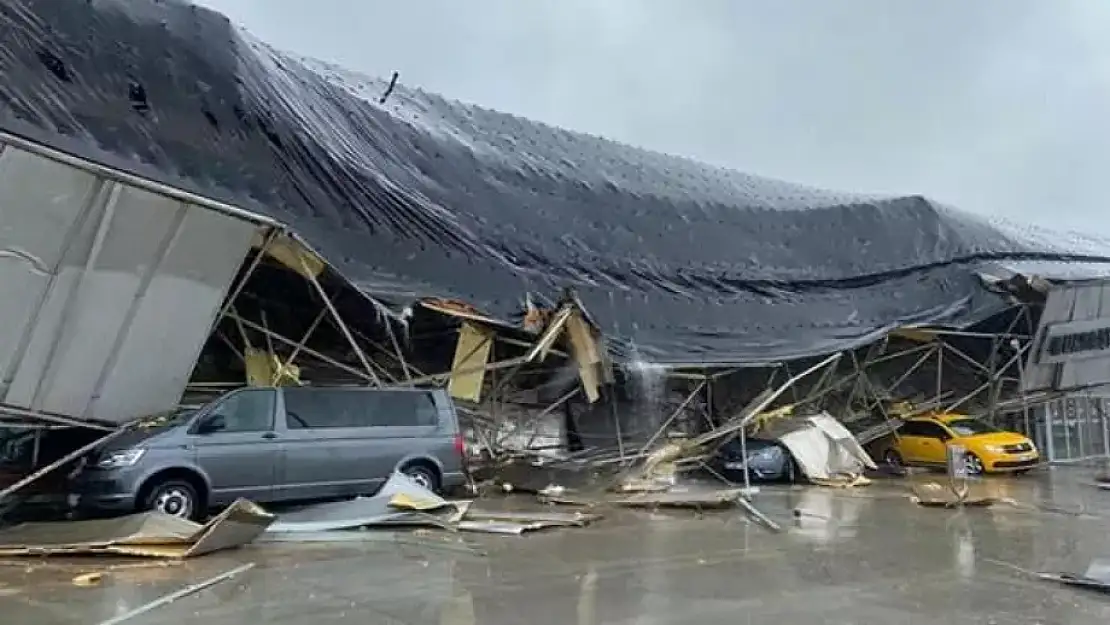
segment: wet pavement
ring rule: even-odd
[[[906,485],[898,480],[855,489],[763,488],[755,503],[788,530],[780,535],[748,522],[741,511],[716,513],[618,511],[593,527],[510,537],[420,531],[401,535],[365,532],[338,543],[264,544],[179,564],[93,560],[0,560],[0,623],[49,625],[98,624],[250,561],[257,566],[235,578],[122,622],[132,624],[354,623],[466,625],[555,624],[559,625],[646,624],[850,623],[917,624],[965,623],[1103,625],[1110,622],[1110,597],[1034,580],[1023,570],[1083,571],[1092,557],[1110,556],[1110,492],[1089,487],[1090,471],[1059,469],[1025,477],[988,480],[985,487],[997,496],[1020,502],[983,509],[950,510],[919,507],[908,498]],[[103,571],[98,584],[75,585],[78,574]]]

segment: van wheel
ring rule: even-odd
[[[438,474],[436,470],[424,464],[419,463],[415,463],[406,466],[400,471],[405,475],[421,486],[433,492],[438,493],[440,488]]]
[[[144,501],[144,509],[157,511],[175,517],[192,520],[196,520],[200,515],[199,498],[195,488],[189,483],[182,480],[172,479],[160,483],[151,488],[149,494]]]

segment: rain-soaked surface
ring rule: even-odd
[[[593,527],[514,537],[474,535],[454,536],[433,532],[400,535],[365,533],[340,543],[266,544],[174,565],[96,560],[0,561],[0,623],[48,625],[99,623],[250,561],[258,566],[238,577],[123,622],[130,624],[354,623],[466,625],[664,623],[884,623],[1110,624],[1110,597],[1034,580],[1022,570],[1083,571],[1092,557],[1110,556],[1110,492],[1089,487],[1090,470],[1058,469],[1050,473],[987,481],[997,496],[1020,502],[962,511],[919,507],[907,498],[905,483],[889,482],[856,489],[763,489],[755,503],[789,530],[778,536],[747,522],[741,511],[709,514],[619,511]],[[75,576],[97,569],[106,572],[97,585],[75,585]]]

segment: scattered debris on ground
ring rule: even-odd
[[[1038,578],[1063,584],[1110,594],[1110,559],[1101,558],[1092,560],[1084,574],[1079,575],[1063,572],[1056,573],[1044,572],[1036,574]]]
[[[916,482],[911,485],[911,501],[921,506],[949,508],[962,507],[988,507],[1000,502],[999,498],[991,495],[975,485],[970,485],[964,490],[953,488],[950,484],[932,481]]]
[[[448,501],[418,484],[403,474],[394,473],[376,495],[350,500],[312,505],[280,515],[267,531],[268,536],[300,534],[318,536],[323,533],[380,528],[413,527],[429,527],[444,530],[518,535],[542,529],[562,527],[582,527],[599,519],[600,515],[579,513],[565,514],[550,511],[522,512],[482,511],[470,501]],[[291,536],[287,540],[297,539]]]
[[[140,513],[112,519],[34,523],[26,523],[0,531],[0,556],[113,555],[176,559],[189,558],[246,545],[262,534],[275,518],[253,502],[239,500],[203,525],[157,512]]]

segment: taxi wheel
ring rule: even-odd
[[[981,475],[986,472],[984,465],[980,458],[973,453],[968,452],[965,459],[965,464],[968,474],[973,475]]]

